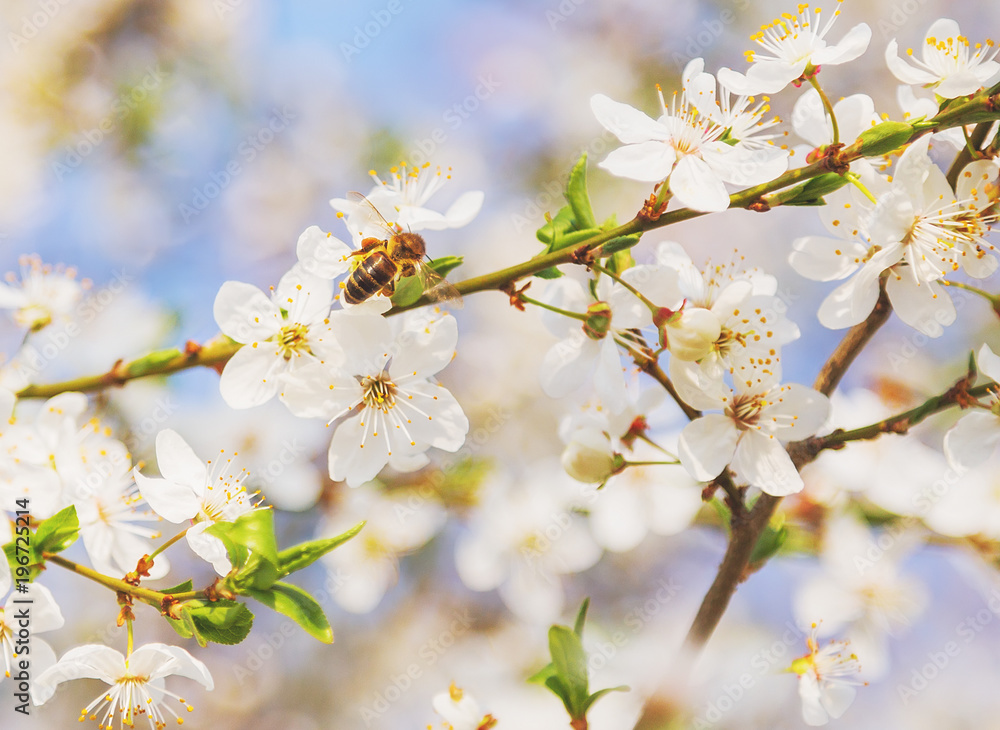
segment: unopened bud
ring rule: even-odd
[[[561,457],[561,462],[565,470],[572,478],[585,483],[603,483],[618,470],[620,457],[615,454],[610,439],[606,433],[593,428],[581,428],[574,432]]]
[[[877,157],[897,151],[909,142],[914,133],[914,127],[907,123],[895,121],[885,121],[861,133],[855,143],[849,148],[849,152],[856,148],[859,153],[865,157]]]
[[[590,305],[587,310],[586,314],[587,318],[583,326],[584,333],[590,338],[596,340],[604,339],[610,330],[611,325],[612,313],[610,306],[605,302],[601,301]]]
[[[661,344],[667,348],[673,357],[685,361],[697,361],[708,355],[721,333],[721,324],[717,316],[709,310],[701,308],[683,308],[665,320],[660,328]]]

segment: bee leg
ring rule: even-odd
[[[394,294],[395,290],[395,279],[388,281],[388,283],[381,289],[380,293],[386,297],[390,297]]]
[[[367,237],[362,240],[360,249],[351,253],[350,256],[366,256],[374,249],[384,245],[385,241],[374,237]]]

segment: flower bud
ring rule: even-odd
[[[561,457],[561,462],[565,470],[572,478],[585,483],[603,483],[620,468],[620,457],[614,453],[610,439],[607,434],[594,428],[580,428],[573,433]]]
[[[672,356],[684,361],[697,361],[708,355],[721,333],[721,324],[717,316],[709,310],[701,308],[683,308],[658,324],[660,329],[661,343],[668,349]]]
[[[590,305],[587,310],[587,318],[583,325],[583,331],[590,338],[596,340],[604,339],[610,330],[611,325],[612,313],[611,308],[606,302],[600,301]]]
[[[876,157],[897,151],[909,142],[915,131],[913,126],[904,122],[892,121],[885,121],[861,133],[855,143],[849,148],[848,152],[856,150],[865,157]]]

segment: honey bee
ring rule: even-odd
[[[350,255],[364,258],[355,266],[345,283],[343,290],[345,300],[351,304],[358,304],[378,294],[391,297],[395,290],[396,282],[402,277],[417,276],[423,286],[423,294],[432,301],[452,300],[453,306],[461,306],[461,296],[457,289],[424,262],[426,247],[423,237],[416,233],[401,231],[399,227],[391,225],[365,196],[357,192],[350,192],[347,197],[361,206],[369,218],[369,224],[383,233],[385,238],[367,237],[362,240],[360,249]]]

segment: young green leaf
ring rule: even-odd
[[[252,627],[254,616],[244,604],[232,600],[220,599],[215,601],[197,600],[186,602],[181,610],[181,618],[167,620],[177,633],[185,638],[194,637],[202,647],[210,642],[226,645],[235,645],[241,643],[249,633]]]
[[[248,594],[257,600],[293,620],[315,638],[325,643],[333,643],[333,631],[319,604],[305,591],[291,584],[277,582],[266,590],[249,590]]]
[[[332,537],[300,544],[284,550],[278,553],[279,577],[283,577],[309,566],[316,560],[357,535],[365,525],[365,521],[360,523],[339,535]]]
[[[219,522],[206,529],[206,533],[219,537],[223,541],[232,564],[240,572],[247,567],[258,567],[263,563],[271,566],[277,576],[278,559],[273,517],[273,512],[266,508],[245,513],[232,522]],[[254,587],[265,587],[256,583]]]
[[[789,534],[787,527],[783,524],[776,527],[769,524],[759,538],[751,554],[749,564],[751,568],[759,567],[759,565],[765,562],[779,551],[787,539]]]
[[[577,223],[570,206],[564,206],[557,212],[556,216],[546,221],[536,232],[536,236],[539,241],[546,244],[551,244],[553,241],[566,234],[577,229]]]
[[[428,262],[427,266],[443,277],[447,277],[450,273],[464,262],[464,258],[460,256],[449,255],[434,259]]]
[[[549,647],[555,669],[555,675],[566,687],[570,704],[567,708],[574,719],[584,714],[584,704],[589,695],[588,686],[588,672],[587,659],[580,636],[566,626],[554,625],[549,629]]]
[[[54,553],[61,552],[75,542],[79,535],[79,522],[74,505],[70,505],[54,515],[40,523],[34,538],[32,547],[40,556],[42,552]]]
[[[572,169],[570,173],[565,194],[566,199],[572,209],[575,218],[580,228],[597,228],[597,223],[592,208],[587,187],[586,173],[587,161],[587,154],[585,151]]]
[[[395,290],[390,299],[394,307],[404,307],[412,304],[418,300],[423,293],[423,284],[419,276],[409,276],[401,278],[396,284]]]
[[[589,608],[589,597],[584,599],[584,600],[578,612],[574,625],[574,633],[582,639],[582,636],[586,618],[587,612]]]

